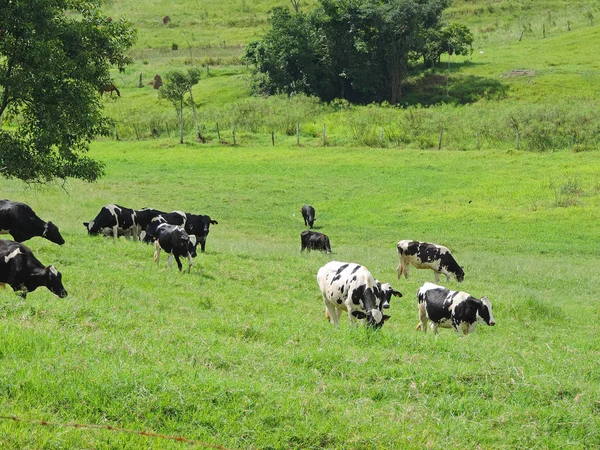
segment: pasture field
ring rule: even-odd
[[[467,152],[380,148],[232,147],[173,144],[170,139],[145,142],[96,142],[90,155],[107,163],[107,175],[94,185],[70,180],[63,185],[37,187],[0,179],[1,196],[30,204],[41,218],[57,223],[67,243],[61,247],[37,237],[26,242],[43,263],[57,265],[70,296],[60,299],[41,288],[22,301],[8,289],[0,291],[0,447],[24,449],[87,448],[184,448],[186,443],[101,429],[49,426],[5,419],[13,415],[25,420],[112,426],[177,436],[234,449],[545,448],[598,448],[600,444],[600,338],[598,333],[600,165],[597,151],[537,153],[484,150]],[[442,329],[439,336],[417,332],[416,290],[424,281],[434,281],[432,272],[412,270],[410,279],[396,279],[396,241],[407,238],[447,244],[467,274],[462,285],[452,281],[446,285],[492,299],[497,326],[480,326],[467,337]],[[151,207],[208,214],[220,223],[211,227],[205,254],[199,254],[189,275],[168,269],[164,253],[159,268],[154,266],[151,247],[138,242],[88,237],[82,223],[94,217],[102,205],[114,202],[131,208]],[[331,259],[359,262],[405,295],[392,300],[390,319],[378,333],[350,326],[343,316],[339,329],[328,324],[315,278],[318,268]],[[316,208],[316,229],[330,236],[334,254],[300,253],[300,233],[304,228],[299,207],[308,202]]]

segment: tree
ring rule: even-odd
[[[177,115],[180,128],[180,143],[183,144],[183,113],[184,99],[186,94],[190,94],[192,107],[196,121],[196,129],[198,138],[202,140],[192,95],[192,89],[194,85],[198,84],[200,77],[200,69],[190,68],[187,73],[176,71],[169,72],[165,76],[165,82],[159,92],[159,96],[166,99],[172,103],[176,110]]]
[[[388,100],[393,104],[398,101],[402,93],[402,87],[408,75],[425,52],[428,30],[441,30],[441,12],[450,5],[451,0],[319,0],[320,6],[306,14],[302,13],[291,14],[282,8],[273,9],[270,28],[262,40],[249,45],[246,54],[247,61],[254,66],[256,87],[268,93],[288,93],[301,92],[328,100],[341,97],[353,101],[364,102]]]
[[[99,14],[100,0],[39,0],[35,2],[16,0],[0,2],[0,118],[7,119],[7,125],[0,132],[0,171],[4,177],[21,179],[27,182],[47,182],[57,178],[77,178],[93,182],[103,174],[103,164],[86,156],[90,142],[98,136],[110,134],[110,120],[103,115],[98,88],[111,83],[109,70],[114,64],[122,70],[130,61],[124,52],[134,44],[135,30],[126,20],[112,20]]]
[[[423,59],[426,67],[433,67],[440,62],[440,58],[443,53],[462,55],[468,55],[472,53],[472,45],[474,37],[470,30],[465,25],[454,23],[439,29],[428,30],[425,36],[425,44],[423,48]]]

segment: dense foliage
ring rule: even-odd
[[[251,43],[246,50],[246,58],[256,69],[255,85],[258,89],[270,93],[303,93],[317,96],[324,100],[340,98],[356,101],[388,101],[395,105],[401,97],[403,84],[410,71],[422,57],[429,66],[437,63],[442,52],[467,54],[474,38],[465,26],[455,24],[444,28],[441,19],[442,11],[450,5],[450,0],[320,0],[320,6],[308,13],[291,13],[285,8],[274,8],[271,20],[271,27],[262,40]]]
[[[30,182],[43,182],[58,178],[72,177],[92,181],[102,174],[102,165],[86,156],[89,144],[95,137],[107,134],[110,122],[102,113],[98,90],[110,82],[109,70],[112,65],[122,68],[130,62],[124,53],[133,44],[135,35],[133,27],[126,20],[114,20],[99,13],[100,1],[39,0],[35,2],[22,1],[0,2],[0,117],[7,115],[14,117],[17,125],[0,131],[0,163],[2,176],[21,179]]]

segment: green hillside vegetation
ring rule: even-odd
[[[128,140],[149,138],[153,128],[162,136],[175,127],[176,117],[168,103],[157,99],[156,91],[147,85],[155,74],[163,74],[170,70],[183,70],[191,64],[205,68],[204,77],[194,90],[206,136],[217,143],[217,122],[226,142],[232,142],[232,130],[235,125],[238,143],[245,145],[269,143],[274,132],[279,143],[296,133],[296,123],[301,122],[300,133],[304,145],[356,145],[434,148],[438,146],[440,129],[445,127],[443,145],[450,149],[514,148],[516,127],[520,133],[520,147],[525,150],[542,151],[561,149],[588,150],[598,145],[598,61],[592,58],[600,32],[595,20],[600,8],[593,2],[582,2],[575,5],[563,2],[456,2],[446,13],[447,20],[467,24],[475,34],[474,53],[468,57],[442,57],[441,66],[409,79],[402,102],[407,109],[352,106],[340,101],[326,106],[304,98],[264,98],[251,96],[250,70],[242,64],[243,45],[249,40],[257,39],[266,28],[269,8],[277,5],[286,6],[285,2],[247,4],[227,3],[218,7],[200,3],[178,3],[170,5],[156,4],[143,8],[128,2],[114,2],[106,8],[108,14],[125,14],[132,8],[131,20],[140,27],[137,47],[132,52],[135,64],[122,73],[114,73],[115,82],[123,91],[123,99],[105,99],[107,109],[117,122],[119,137]],[[228,23],[250,18],[255,16],[259,23],[247,28]],[[194,133],[191,111],[186,111],[185,123],[191,140]],[[162,18],[167,13],[172,21],[163,26]],[[145,87],[137,88],[141,72]],[[219,38],[214,41],[203,37],[203,33]],[[323,124],[327,135],[323,140]]]

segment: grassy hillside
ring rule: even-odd
[[[92,185],[77,182],[41,189],[27,189],[18,183],[0,180],[3,195],[29,202],[42,217],[57,222],[67,242],[62,248],[37,237],[27,243],[44,263],[53,263],[61,270],[69,297],[60,300],[42,288],[21,301],[8,289],[0,293],[0,404],[4,412],[35,423],[0,420],[0,445],[4,448],[180,448],[183,443],[107,430],[40,425],[34,421],[105,425],[152,432],[241,449],[514,447],[561,447],[594,448],[600,444],[598,409],[600,380],[596,369],[598,308],[593,295],[600,287],[596,277],[600,167],[594,153],[513,154],[483,150],[478,153],[387,149],[233,148],[173,144],[161,140],[141,143],[97,143],[92,156],[107,162],[107,177]],[[434,280],[432,272],[412,270],[409,280],[396,280],[396,242],[406,237],[448,244],[466,273],[464,284],[448,283],[479,296],[488,295],[494,304],[496,327],[480,327],[466,338],[444,329],[437,338],[416,332],[417,314],[415,292],[423,282]],[[109,201],[137,208],[147,206],[209,214],[220,223],[211,227],[206,253],[198,255],[190,275],[168,270],[164,255],[157,269],[149,246],[131,241],[88,237],[82,224]],[[318,268],[331,259],[364,263],[380,280],[389,281],[405,295],[392,301],[390,321],[375,335],[343,321],[338,329],[327,323],[315,278]],[[329,234],[335,254],[300,254],[299,233],[304,229],[299,209],[307,201],[317,208],[317,230]]]

